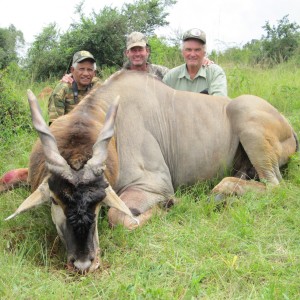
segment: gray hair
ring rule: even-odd
[[[186,41],[182,41],[182,43],[180,45],[180,50],[183,51],[184,49],[184,45],[187,40]],[[198,40],[196,40],[200,42],[200,43],[203,47],[205,52],[205,54],[207,49],[206,44],[202,43]]]
[[[72,65],[72,66],[75,70],[77,68],[78,64],[78,62],[77,62],[73,64]],[[96,71],[96,61],[95,63],[94,61],[93,66],[94,71]]]

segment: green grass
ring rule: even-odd
[[[83,276],[72,275],[64,269],[65,251],[60,241],[56,239],[56,231],[51,219],[49,206],[45,206],[23,214],[5,223],[4,218],[11,214],[29,193],[28,189],[20,188],[0,195],[0,228],[1,233],[0,248],[0,299],[171,299],[300,299],[300,283],[299,279],[300,261],[300,198],[300,178],[299,174],[300,160],[297,154],[292,158],[288,168],[284,172],[284,180],[280,186],[263,194],[249,193],[240,198],[231,197],[223,207],[208,201],[212,183],[203,183],[177,191],[176,196],[181,200],[167,212],[160,212],[143,227],[133,231],[129,231],[120,226],[113,230],[109,228],[105,210],[99,221],[99,234],[102,262],[101,269],[94,273]],[[240,94],[249,93],[265,97],[287,116],[299,135],[300,72],[291,66],[283,66],[270,70],[243,68],[233,68],[229,66],[225,69],[229,78],[230,96],[234,97]],[[1,172],[26,165],[32,144],[37,136],[24,133],[24,135],[12,136],[8,144],[0,146]],[[234,85],[234,77],[242,81]]]
[[[250,94],[259,96],[267,100],[283,113],[289,112],[296,109],[300,110],[300,103],[299,99],[300,95],[300,88],[299,84],[300,70],[296,65],[289,65],[283,64],[271,69],[264,70],[257,68],[231,66],[229,65],[224,67],[227,75],[228,83],[229,96],[233,98],[243,94]]]

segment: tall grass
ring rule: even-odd
[[[228,65],[224,67],[227,75],[228,83],[229,96],[233,98],[243,94],[248,94],[257,95],[267,100],[271,103],[284,114],[300,109],[300,93],[299,84],[300,70],[298,66],[290,64],[282,64],[270,69],[261,70],[259,67],[255,68],[234,66]]]
[[[300,299],[299,273],[300,267],[300,220],[299,216],[300,204],[299,196],[300,192],[299,158],[297,154],[292,158],[288,168],[283,172],[284,180],[280,186],[263,194],[249,193],[240,198],[230,197],[227,205],[220,207],[208,201],[210,189],[214,183],[209,182],[178,190],[176,195],[181,201],[167,212],[160,212],[143,227],[131,232],[120,226],[113,230],[109,228],[105,210],[99,221],[99,237],[102,250],[102,266],[96,273],[80,276],[73,275],[64,269],[65,253],[62,244],[56,237],[56,231],[51,220],[49,206],[44,207],[25,213],[5,223],[4,218],[11,214],[30,192],[24,187],[0,195],[0,228],[1,233],[0,246],[0,299],[7,299],[264,299]],[[264,97],[287,116],[298,134],[300,133],[299,119],[300,91],[300,72],[291,65],[285,65],[269,70],[229,66],[224,66],[228,77],[230,97],[235,97],[241,94],[253,94]],[[36,137],[35,133],[26,132],[21,135],[13,136],[5,145],[1,145],[0,157],[1,161],[0,172],[26,165],[32,144]]]

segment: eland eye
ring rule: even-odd
[[[59,205],[58,204],[54,199],[53,197],[50,197],[51,202],[55,205]]]

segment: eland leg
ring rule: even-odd
[[[110,208],[108,214],[109,222],[112,227],[120,224],[127,228],[131,230],[143,225],[156,213],[158,208],[156,204],[166,201],[164,196],[144,191],[137,188],[131,188],[133,187],[127,189],[121,193],[120,197],[131,211],[135,217],[136,221],[135,221],[129,216],[118,210],[114,208]]]
[[[217,185],[213,188],[212,192],[213,194],[230,196],[231,195],[235,195],[240,196],[244,194],[248,191],[252,191],[263,192],[266,190],[266,186],[264,183],[255,181],[248,181],[240,178],[234,177],[226,177]]]
[[[264,180],[271,185],[278,185],[282,178],[280,171],[280,167],[288,163],[289,157],[297,151],[297,140],[294,132],[288,121],[271,105],[267,101],[255,96],[245,95],[237,98],[228,105],[227,109],[227,113],[230,119],[232,125],[233,131],[237,135],[244,150],[247,156],[258,175],[260,181]]]
[[[11,170],[5,173],[0,179],[0,192],[3,192],[14,188],[21,185],[27,185],[28,173],[28,168],[19,168],[21,169],[17,169]]]

